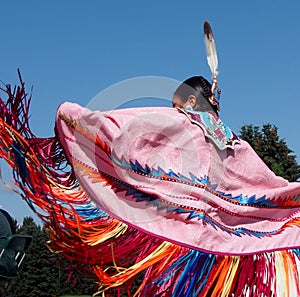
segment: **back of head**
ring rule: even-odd
[[[190,95],[194,95],[197,99],[198,107],[197,105],[197,110],[202,111],[213,111],[217,114],[218,114],[218,110],[217,106],[213,105],[209,102],[209,97],[210,99],[213,95],[212,90],[212,86],[204,77],[200,76],[194,76],[187,79],[182,83],[179,86],[176,90],[174,94],[174,96],[178,96],[185,103]]]

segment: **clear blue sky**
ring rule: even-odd
[[[203,23],[206,19],[211,23],[217,44],[220,68],[219,83],[222,89],[221,118],[237,132],[245,124],[261,125],[268,122],[278,126],[280,135],[300,159],[300,141],[298,136],[300,96],[298,90],[300,61],[299,57],[300,49],[300,0],[259,0],[245,1],[237,0],[195,1],[158,0],[146,1],[57,0],[47,1],[17,1],[11,0],[1,2],[0,23],[1,32],[0,61],[0,79],[3,83],[17,83],[17,67],[21,70],[23,78],[29,88],[33,85],[33,99],[31,109],[31,125],[35,134],[42,137],[53,136],[55,113],[58,105],[65,101],[73,101],[85,106],[98,93],[114,84],[127,79],[143,76],[162,76],[182,81],[191,75],[202,75],[210,79],[210,73],[206,61],[202,30]],[[0,187],[0,203],[18,218],[32,214],[28,207],[7,190]]]

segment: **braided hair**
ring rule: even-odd
[[[214,111],[218,116],[218,111],[217,106],[213,105],[209,102],[209,98],[213,95],[212,90],[211,91],[212,86],[204,77],[200,76],[194,76],[187,79],[182,83],[179,86],[176,90],[174,94],[176,96],[177,96],[185,103],[190,95],[194,95],[197,99],[198,108],[197,109],[201,111]]]

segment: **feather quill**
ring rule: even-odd
[[[211,71],[214,78],[216,78],[218,74],[218,58],[217,53],[216,46],[212,30],[210,25],[206,20],[204,23],[204,34],[205,42],[207,57],[207,61]]]

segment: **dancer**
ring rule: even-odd
[[[134,296],[274,296],[300,296],[298,267],[300,242],[299,215],[300,205],[299,201],[300,183],[290,183],[271,172],[247,143],[239,139],[234,133],[218,116],[220,94],[217,84],[217,60],[213,36],[209,24],[205,23],[204,30],[207,42],[208,60],[213,76],[212,86],[202,77],[191,77],[175,91],[173,101],[174,108],[137,108],[108,111],[92,111],[72,103],[64,103],[58,108],[56,122],[56,136],[45,139],[37,138],[31,131],[28,124],[28,100],[22,80],[20,89],[7,88],[8,100],[0,105],[1,156],[13,167],[15,181],[31,208],[40,216],[49,232],[50,239],[49,248],[62,253],[71,260],[86,264],[86,269],[92,269],[99,284],[99,293],[109,293],[112,288],[129,291],[136,277],[142,273],[143,279]]]

